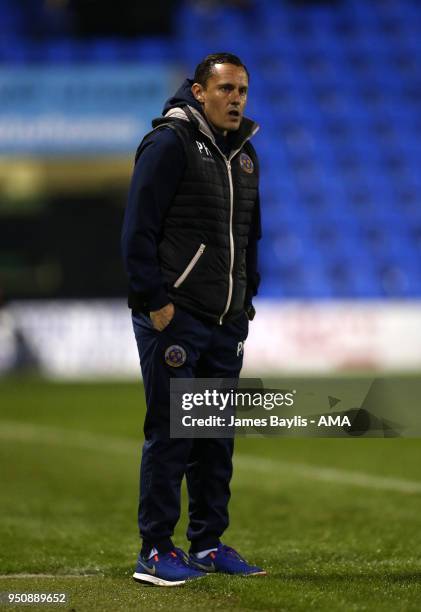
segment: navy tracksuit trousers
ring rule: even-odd
[[[171,537],[180,515],[180,493],[182,478],[186,475],[189,500],[189,523],[187,534],[193,551],[216,547],[229,522],[228,513],[232,467],[233,439],[170,439],[170,379],[174,377],[183,378],[199,377],[204,378],[238,378],[243,362],[242,345],[248,334],[248,320],[245,312],[234,320],[220,325],[204,322],[175,305],[175,314],[167,327],[161,332],[155,330],[149,318],[142,314],[134,313],[132,318],[139,354],[145,390],[147,409],[144,427],[145,442],[143,447],[140,474],[139,529],[143,542],[142,552],[147,554],[154,545],[162,553],[173,549]],[[185,362],[179,368],[166,363],[165,352],[172,345],[182,346],[186,353]]]

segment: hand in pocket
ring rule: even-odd
[[[170,302],[170,303],[165,306],[159,310],[150,312],[150,318],[152,322],[153,327],[158,331],[163,331],[171,321],[174,316],[175,311],[174,304]]]

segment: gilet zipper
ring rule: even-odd
[[[182,273],[176,280],[173,285],[174,288],[178,288],[182,284],[193,269],[202,255],[206,247],[206,245],[202,243],[193,257],[190,261],[185,269]]]
[[[219,319],[218,323],[222,325],[224,317],[228,311],[231,303],[233,290],[233,277],[234,255],[233,221],[233,207],[234,203],[233,182],[232,178],[231,157],[226,161],[226,165],[228,174],[230,195],[230,214],[229,229],[230,251],[229,283],[227,301],[224,310]]]

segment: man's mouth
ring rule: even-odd
[[[238,118],[240,117],[240,115],[239,111],[233,109],[229,111],[228,114],[233,117]]]

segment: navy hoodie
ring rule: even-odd
[[[122,252],[124,264],[132,291],[143,295],[148,304],[148,311],[158,310],[170,302],[162,278],[158,255],[158,246],[161,240],[161,232],[165,215],[174,197],[185,169],[186,162],[183,147],[175,132],[170,129],[160,129],[150,135],[146,142],[142,142],[136,153],[135,162],[122,229]],[[251,304],[252,297],[257,293],[260,277],[257,271],[257,241],[261,238],[260,204],[258,200],[254,209],[254,216],[250,231],[247,253],[247,279],[246,307]],[[202,112],[201,104],[196,101],[191,91],[192,79],[186,79],[174,96],[166,101],[162,114],[164,115],[172,108],[179,107],[187,104]],[[217,144],[223,153],[228,155],[230,151],[230,134],[226,137],[214,132]]]

